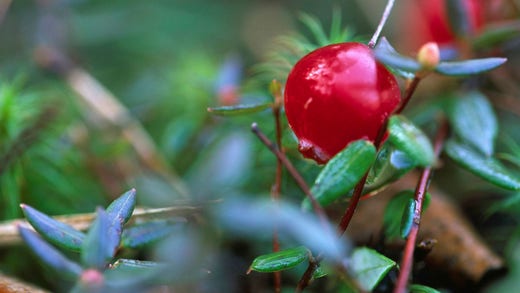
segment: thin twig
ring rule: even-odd
[[[415,76],[407,86],[405,91],[404,96],[399,106],[393,113],[394,114],[400,114],[405,108],[408,104],[411,99],[412,96],[421,80],[421,78],[417,76]]]
[[[318,267],[321,260],[320,256],[316,258],[315,258],[311,256],[309,259],[309,263],[308,267],[302,276],[296,287],[295,292],[296,293],[304,292],[302,291],[309,285],[311,280],[314,273]]]
[[[282,144],[282,129],[280,116],[281,100],[281,91],[278,90],[273,93],[275,101],[272,108],[273,116],[275,121],[276,141],[277,148],[283,153]],[[273,201],[277,204],[279,203],[281,191],[282,173],[282,164],[281,159],[277,158],[275,181],[272,187],[271,192],[271,196]],[[282,280],[281,271],[277,271],[273,273],[274,281],[274,289],[276,293],[281,292]],[[273,252],[277,252],[280,251],[280,245],[278,237],[278,231],[276,226],[273,232]],[[273,83],[277,83],[274,80]]]
[[[370,48],[374,48],[376,44],[380,34],[392,10],[395,0],[388,0],[387,4],[385,8],[377,28],[369,42],[368,45]]]
[[[303,191],[310,201],[313,208],[315,212],[324,226],[324,227],[328,227],[327,225],[328,221],[325,212],[321,206],[316,200],[314,196],[311,192],[307,184],[303,178],[292,164],[288,159],[283,152],[281,152],[273,142],[269,140],[265,134],[259,129],[257,123],[253,123],[251,127],[252,132],[258,137],[263,144],[267,146],[272,153],[279,159],[290,174],[294,179],[302,191]]]
[[[432,170],[431,166],[424,169],[418,182],[415,192],[415,207],[412,225],[406,242],[400,267],[400,272],[393,293],[401,293],[406,292],[406,287],[411,273],[413,261],[413,256],[420,224],[423,202],[430,181]],[[448,122],[443,118],[435,139],[434,148],[435,158],[438,158],[443,147],[448,131]]]

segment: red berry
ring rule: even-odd
[[[383,65],[376,61],[371,50],[365,44],[355,43],[341,43],[320,48],[305,56],[297,62],[288,77],[285,89],[285,111],[290,126],[299,140],[299,150],[305,157],[313,159],[319,163],[325,163],[354,140],[363,139],[374,141],[385,120],[400,102],[400,92],[396,79]]]
[[[417,50],[420,46],[428,42],[436,42],[441,46],[455,44],[456,36],[450,26],[448,16],[448,9],[444,0],[413,0],[407,2],[407,5],[403,6],[403,10],[400,18],[401,24],[401,29],[400,34],[407,39],[408,47],[413,50]],[[466,13],[470,32],[475,34],[484,24],[484,8],[482,5],[484,0],[462,0],[463,7]]]

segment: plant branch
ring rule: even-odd
[[[400,267],[400,272],[393,293],[402,293],[406,292],[406,286],[411,273],[413,260],[413,256],[420,224],[424,197],[428,188],[432,171],[432,165],[423,170],[415,191],[415,207],[412,226],[406,242]],[[435,157],[438,158],[443,147],[448,131],[448,122],[443,118],[435,139],[434,148]]]
[[[295,290],[295,293],[298,293],[303,292],[304,289],[309,285],[311,280],[314,273],[318,267],[321,260],[321,256],[319,256],[315,258],[311,256],[310,256],[309,260],[309,264],[306,270],[299,281]]]
[[[395,2],[395,0],[388,0],[387,4],[384,10],[383,14],[377,27],[376,30],[373,35],[368,44],[369,48],[374,48],[376,44],[380,34],[390,14],[392,9]]]
[[[324,226],[326,228],[328,223],[326,215],[322,207],[316,200],[314,196],[311,192],[307,184],[303,178],[292,164],[288,159],[283,152],[281,152],[275,144],[267,138],[267,137],[258,127],[257,123],[253,123],[251,127],[252,132],[256,135],[263,144],[267,146],[270,151],[281,161],[284,166],[294,179],[301,189],[306,195],[311,202],[311,204],[315,212]]]
[[[411,99],[412,96],[421,80],[421,78],[420,77],[416,75],[407,85],[404,95],[404,96],[399,106],[396,110],[394,110],[393,114],[400,114],[405,108],[408,104]]]
[[[272,110],[275,122],[276,140],[276,144],[278,149],[283,153],[282,144],[282,129],[280,116],[281,100],[281,90],[274,90],[273,93],[275,101],[273,105]],[[272,187],[271,192],[271,197],[275,204],[279,203],[281,191],[282,173],[282,164],[281,159],[277,158],[275,181]],[[281,292],[282,280],[281,271],[277,271],[273,273],[274,281],[274,289],[276,293]],[[273,252],[277,252],[280,251],[280,245],[279,243],[277,227],[275,227],[273,233]],[[273,81],[274,86],[279,84],[275,81]],[[279,89],[281,87],[273,86],[273,88]]]

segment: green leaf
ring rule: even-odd
[[[412,293],[439,293],[441,292],[437,290],[427,286],[415,284],[413,284],[409,286],[409,292]]]
[[[222,116],[232,116],[245,115],[262,111],[268,108],[272,107],[272,103],[263,103],[261,104],[243,105],[225,106],[209,108],[208,107],[207,111],[212,114]]]
[[[40,233],[42,237],[51,243],[57,246],[74,251],[80,251],[85,235],[85,234],[64,223],[60,222],[33,208],[22,203],[21,207],[29,223],[33,226],[36,231]]]
[[[465,145],[459,143],[453,140],[446,141],[445,150],[446,154],[459,165],[476,175],[489,182],[506,189],[513,190],[520,190],[520,178],[519,178],[511,173],[497,160],[491,157],[487,157]]]
[[[491,70],[501,65],[507,61],[507,58],[492,57],[490,58],[472,59],[468,60],[458,61],[450,61],[440,62],[435,71],[441,74],[449,76],[464,76],[477,74]]]
[[[124,224],[130,219],[134,209],[136,202],[136,189],[131,189],[112,202],[107,208],[106,211],[113,221],[118,221]]]
[[[359,140],[349,144],[347,147],[335,156],[327,163],[318,176],[311,190],[316,199],[321,205],[325,206],[331,203],[340,197],[347,194],[360,180],[369,169],[375,160],[376,154],[376,150],[374,146],[371,142],[364,140]],[[306,198],[303,203],[304,208],[310,208],[310,201]]]
[[[123,231],[121,245],[127,248],[137,248],[142,247],[149,244],[154,243],[169,236],[175,229],[175,223],[170,221],[156,221],[148,222],[136,225],[126,229]]]
[[[401,115],[394,115],[389,120],[388,128],[390,132],[389,141],[395,145],[400,150],[404,152],[415,162],[416,166],[426,167],[433,164],[435,157],[432,145],[427,136],[417,127],[410,121]]]
[[[378,152],[376,160],[369,172],[366,184],[365,183],[364,193],[368,193],[381,188],[395,181],[410,171],[416,166],[413,161],[407,154],[398,149],[391,143],[387,141],[382,147],[380,151]]]
[[[354,250],[349,263],[349,268],[363,290],[372,291],[390,270],[396,266],[396,263],[392,260],[372,249],[362,247]]]
[[[312,279],[316,279],[324,277],[328,275],[328,273],[327,271],[323,269],[322,265],[318,265],[313,274]]]
[[[21,237],[35,255],[45,264],[53,269],[66,279],[74,280],[78,278],[82,271],[82,268],[77,264],[68,259],[62,254],[42,239],[34,232],[27,228],[18,225],[18,230]]]
[[[502,43],[510,40],[520,35],[520,21],[509,21],[492,24],[485,27],[483,31],[479,32],[478,36],[472,40],[473,47],[477,49],[483,49],[493,47]]]
[[[405,207],[402,217],[400,229],[400,237],[402,238],[406,238],[409,234],[413,224],[415,208],[416,208],[416,201],[413,199],[409,199]]]
[[[113,234],[112,224],[110,220],[110,216],[102,208],[98,208],[96,218],[92,224],[86,237],[83,244],[81,256],[82,263],[85,267],[92,268],[102,271],[106,268],[107,264],[111,261],[115,254],[119,245],[121,234]],[[123,224],[119,223],[120,227]]]
[[[378,44],[374,50],[375,57],[381,62],[390,67],[407,72],[416,72],[420,70],[421,66],[415,59],[399,54],[390,44],[387,39],[383,37],[380,40]]]
[[[251,265],[250,270],[261,272],[274,272],[283,270],[291,268],[305,261],[309,258],[310,252],[306,247],[301,246],[294,248],[288,249],[281,251],[268,254],[262,255],[256,258]]]
[[[465,0],[445,0],[444,2],[446,6],[448,14],[448,22],[450,25],[452,31],[458,36],[464,36],[471,35],[472,29],[469,18],[470,17],[468,14],[469,12],[466,6]]]
[[[464,142],[487,156],[491,156],[494,152],[494,145],[498,130],[498,124],[492,106],[484,95],[477,91],[473,91],[464,95],[464,96],[455,100],[452,110],[450,114],[451,125],[454,132]]]
[[[303,13],[302,12],[299,16],[299,20],[310,30],[318,45],[318,47],[325,46],[330,44],[329,39],[326,34],[321,23],[320,22],[317,18],[309,14]]]
[[[406,209],[410,207],[410,201],[414,201],[415,190],[404,190],[395,195],[388,203],[386,207],[384,212],[383,221],[385,236],[390,240],[400,238],[398,237],[404,238],[401,232],[403,226],[409,224],[407,216],[405,219],[405,214],[407,213]],[[431,195],[427,192],[423,200],[423,206],[422,210],[423,214],[428,207],[431,200]]]

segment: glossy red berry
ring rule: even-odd
[[[371,50],[365,44],[355,43],[341,43],[320,48],[305,56],[296,63],[289,75],[286,84],[284,98],[286,115],[290,126],[299,140],[299,150],[305,157],[313,159],[319,163],[325,163],[354,140],[363,139],[374,141],[385,120],[400,102],[400,92],[396,79],[383,65],[376,61]]]

